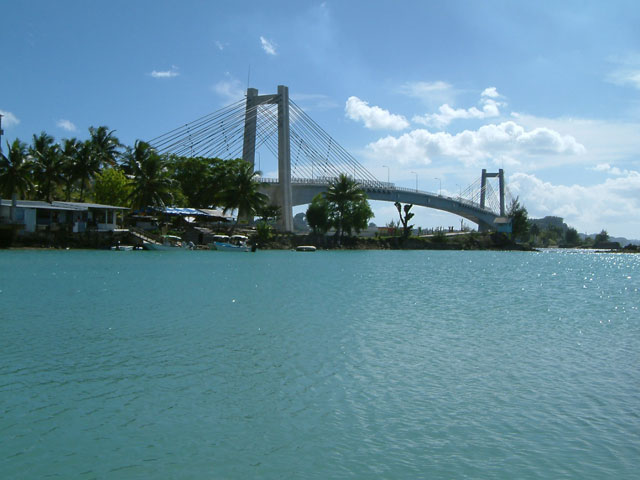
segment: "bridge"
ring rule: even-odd
[[[182,156],[196,156],[224,158],[241,158],[255,166],[256,152],[263,146],[278,159],[278,178],[260,178],[262,185],[261,190],[269,196],[271,203],[281,207],[280,230],[293,231],[293,207],[310,203],[315,195],[325,191],[340,174],[346,174],[358,182],[371,200],[407,203],[452,213],[477,224],[480,230],[510,230],[510,223],[505,211],[505,186],[503,169],[490,173],[483,169],[480,178],[455,197],[400,187],[390,182],[381,182],[342,147],[289,97],[288,86],[279,86],[276,94],[259,95],[258,89],[248,88],[246,98],[153,139],[150,143],[158,152]],[[498,193],[491,186],[490,178],[498,178]]]

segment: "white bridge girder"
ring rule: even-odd
[[[388,188],[370,187],[362,187],[369,200],[387,201],[393,203],[397,202],[436,209],[457,215],[477,224],[481,231],[497,229],[496,221],[500,216],[486,209],[482,209],[478,205],[461,198],[455,198],[438,195],[427,192],[415,191],[393,187]],[[319,193],[326,192],[329,185],[328,182],[310,182],[298,183],[294,180],[291,185],[292,191],[292,205],[297,206],[311,203],[312,199]],[[277,194],[278,184],[270,179],[263,179],[261,191],[273,198]]]

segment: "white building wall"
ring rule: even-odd
[[[37,209],[25,208],[23,209],[18,209],[23,211],[24,215],[23,221],[25,226],[24,230],[28,232],[36,232],[36,215]],[[19,217],[19,212],[16,212],[16,221],[22,221]]]

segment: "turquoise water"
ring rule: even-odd
[[[573,252],[544,253],[392,251],[236,254],[219,252],[0,251],[0,469],[3,478],[170,478],[174,479],[275,478],[478,478],[482,479],[637,478],[640,466],[640,256]]]

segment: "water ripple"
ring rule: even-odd
[[[181,255],[154,255],[142,252],[126,256],[103,252],[6,252],[0,272],[2,334],[0,338],[0,431],[3,437],[2,470],[6,478],[211,478],[633,478],[640,468],[639,323],[639,256],[561,252],[538,253],[470,252],[317,252],[311,256],[279,251],[237,256],[203,252]],[[22,292],[26,290],[42,292],[26,303]]]

